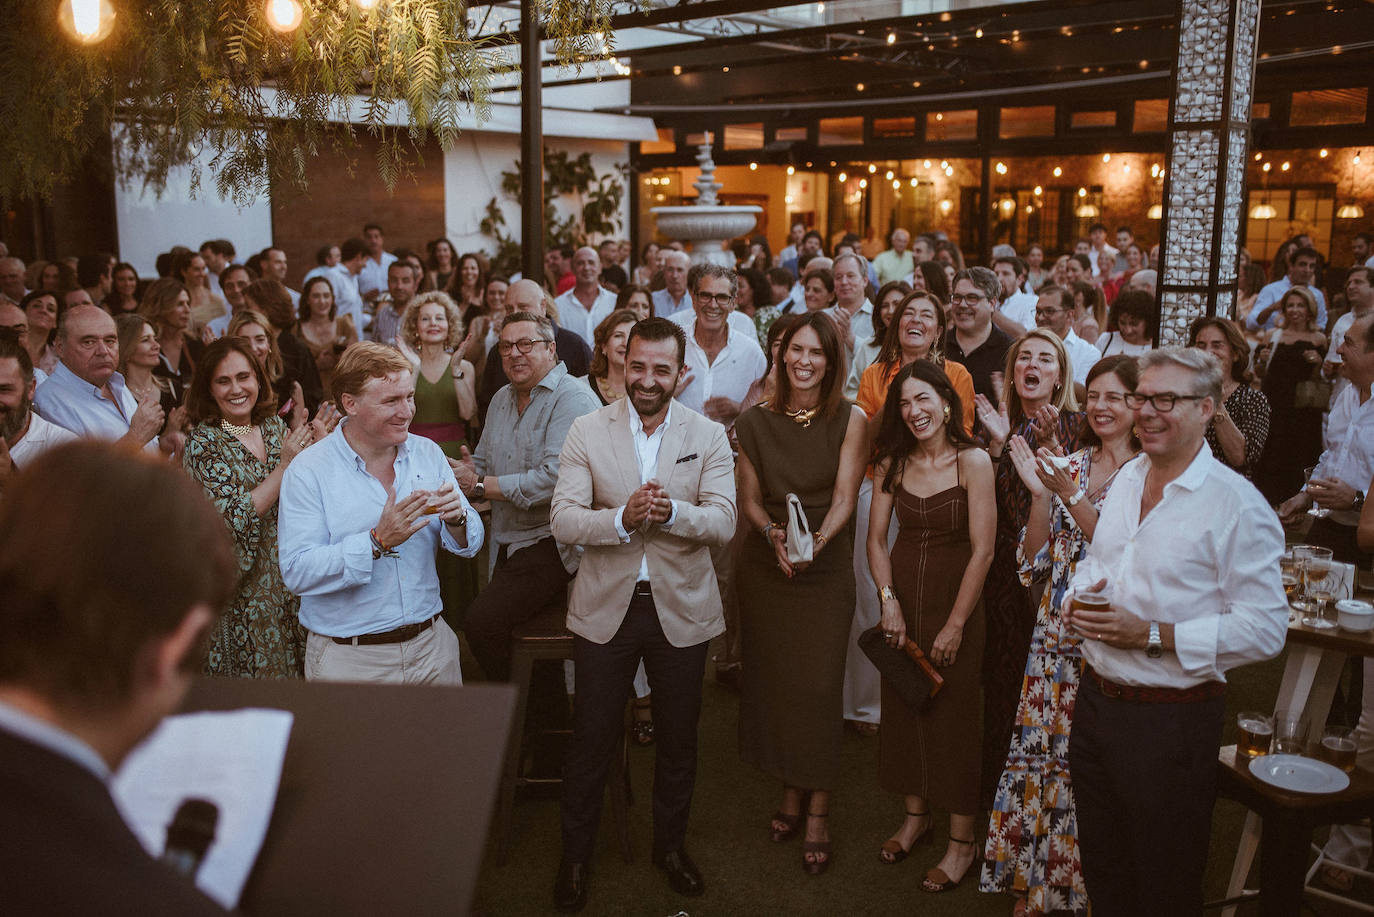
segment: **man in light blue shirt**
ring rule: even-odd
[[[175,448],[176,437],[167,437],[165,442],[155,440],[164,420],[164,413],[156,397],[150,397],[140,404],[126,387],[122,375],[115,371],[118,349],[118,339],[113,318],[103,310],[90,304],[71,307],[59,319],[55,344],[61,361],[48,379],[38,386],[34,399],[35,408],[43,418],[80,436],[119,441],[140,448],[153,444],[169,452]]]
[[[435,557],[438,547],[462,557],[474,557],[484,542],[481,520],[457,488],[452,470],[438,444],[407,432],[414,413],[414,380],[408,363],[396,350],[371,341],[351,347],[338,362],[334,383],[345,419],[333,434],[305,451],[289,466],[281,487],[279,553],[284,585],[301,597],[300,620],[308,632],[304,675],[307,679],[461,685],[457,637],[443,619]]]
[[[662,266],[665,288],[652,293],[653,316],[668,317],[681,310],[690,310],[693,302],[688,294],[688,271],[690,267],[690,259],[685,252],[669,250],[662,254]]]
[[[1272,329],[1281,313],[1281,306],[1285,294],[1295,285],[1307,287],[1317,302],[1318,310],[1315,329],[1324,332],[1327,326],[1326,304],[1323,293],[1313,282],[1319,255],[1314,248],[1299,248],[1290,257],[1288,272],[1284,277],[1263,287],[1257,296],[1255,303],[1245,321],[1247,330],[1254,332]]]

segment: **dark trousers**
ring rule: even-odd
[[[489,681],[509,681],[511,652],[510,635],[514,628],[542,612],[555,602],[562,602],[571,575],[564,569],[554,538],[550,537],[508,554],[506,545],[499,548],[490,583],[476,598],[467,611],[464,629],[473,652]]]
[[[1217,758],[1225,711],[1224,696],[1193,703],[1139,703],[1107,698],[1085,673],[1077,695],[1069,753],[1069,766],[1076,802],[1083,875],[1095,917],[1158,917],[1195,917],[1202,913],[1203,885],[1215,793]]]
[[[563,859],[586,864],[592,860],[608,771],[624,730],[624,710],[642,657],[651,689],[656,751],[653,796],[653,848],[655,856],[683,847],[693,791],[697,761],[697,733],[708,642],[686,647],[674,647],[665,637],[651,596],[635,594],[617,634],[603,645],[575,636],[574,654],[575,670],[574,735],[565,761],[562,800]]]
[[[1340,562],[1354,564],[1359,571],[1369,569],[1374,556],[1359,549],[1356,538],[1356,527],[1338,523],[1324,517],[1313,520],[1306,536],[1306,543],[1331,549],[1333,553],[1333,559]]]

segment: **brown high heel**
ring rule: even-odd
[[[803,858],[802,863],[804,871],[809,875],[816,876],[823,874],[828,868],[833,858],[832,841],[808,841],[804,840],[802,846]],[[829,813],[812,813],[807,806],[807,818],[827,818]],[[808,853],[824,857],[823,859],[811,860],[805,859]]]
[[[925,829],[919,833],[913,841],[910,848],[903,848],[895,838],[891,838],[884,842],[879,851],[880,861],[889,865],[894,865],[903,861],[917,845],[927,844],[933,842],[932,823],[927,823]],[[910,817],[929,817],[929,811],[918,813],[907,811],[906,815]]]
[[[963,880],[972,868],[972,863],[958,880],[951,879],[938,867],[930,869],[924,878],[920,887],[924,891],[930,893],[944,893],[956,888]],[[954,843],[976,848],[975,840],[964,840],[951,837],[949,839],[950,843]]]

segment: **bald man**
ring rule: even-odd
[[[600,285],[601,261],[599,253],[591,247],[583,247],[575,251],[572,263],[574,286],[556,298],[555,305],[562,327],[577,334],[590,347],[594,342],[594,332],[599,323],[615,309],[616,294]]]
[[[55,341],[60,362],[49,378],[37,387],[33,405],[41,416],[79,436],[113,440],[139,449],[154,443],[165,452],[172,453],[177,445],[172,436],[160,443],[156,438],[165,418],[157,396],[153,395],[140,403],[128,389],[121,374],[116,371],[118,340],[114,319],[103,310],[92,305],[79,305],[69,309],[60,317]]]
[[[591,349],[580,335],[559,326],[560,311],[557,316],[549,307],[555,302],[538,283],[528,279],[522,279],[511,284],[506,291],[506,314],[521,311],[549,317],[553,322],[555,333],[555,348],[558,359],[564,364],[569,375],[582,378],[587,375],[591,360]],[[496,392],[509,382],[495,345],[488,353],[482,378],[478,391],[478,399],[483,415]]]

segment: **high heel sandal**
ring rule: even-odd
[[[928,871],[920,886],[922,890],[929,893],[942,893],[950,891],[959,885],[972,867],[972,863],[958,880],[952,879],[937,867]],[[951,837],[949,839],[950,843],[954,843],[976,848],[975,840],[964,840]]]
[[[925,829],[918,834],[909,848],[903,848],[895,838],[890,838],[881,845],[879,856],[881,862],[890,865],[894,865],[903,861],[917,845],[926,844],[934,841],[931,832],[932,825],[928,822]],[[913,813],[907,810],[906,815],[910,817],[929,817],[930,812]]]
[[[773,814],[770,824],[770,839],[775,843],[781,843],[791,839],[797,832],[803,817],[803,810],[809,808],[809,794],[802,791],[799,802],[799,811],[790,815],[779,810]],[[785,829],[780,830],[772,823],[779,823],[786,826]],[[790,786],[785,789],[792,789]]]
[[[828,868],[833,857],[831,840],[811,841],[804,840],[802,845],[803,857],[802,865],[804,870],[808,875],[817,876],[825,872]],[[828,817],[828,812],[818,814],[810,812],[808,804],[807,818],[823,819]],[[809,860],[805,859],[807,854],[823,855],[824,859]]]

